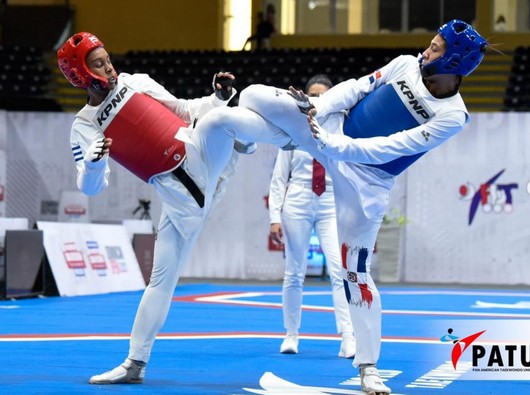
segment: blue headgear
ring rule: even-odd
[[[423,58],[419,59],[423,77],[439,74],[451,74],[467,76],[472,73],[481,62],[484,56],[485,49],[488,44],[486,40],[470,25],[463,21],[455,19],[438,28],[438,33],[444,38],[446,45],[445,53],[439,58],[427,65],[422,66]]]

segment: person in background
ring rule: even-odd
[[[362,388],[368,395],[387,395],[391,392],[382,379],[376,366],[380,356],[381,342],[381,298],[370,273],[371,259],[378,231],[382,223],[395,177],[426,153],[462,130],[470,117],[459,91],[463,78],[471,74],[480,64],[489,44],[471,25],[456,18],[441,26],[425,51],[418,56],[400,55],[378,70],[361,78],[344,81],[318,97],[310,98],[302,91],[291,87],[288,91],[263,85],[251,85],[241,92],[239,106],[255,113],[255,125],[268,121],[293,139],[289,142],[284,138],[278,140],[277,145],[285,147],[299,147],[323,164],[333,180],[339,240],[343,267],[342,274],[357,345],[353,366],[359,368]],[[230,127],[235,130],[246,125],[235,120]],[[328,134],[327,130],[344,132]],[[311,133],[307,130],[308,122]]]
[[[506,30],[506,21],[504,15],[500,14],[498,16],[494,26],[494,30],[497,32],[505,32]]]
[[[208,122],[201,118],[215,107],[225,106],[236,93],[232,86],[235,77],[231,73],[221,72],[214,75],[211,95],[191,100],[177,99],[146,74],[117,74],[103,43],[93,33],[81,32],[69,38],[57,51],[58,64],[66,79],[74,86],[87,90],[87,103],[76,115],[71,129],[70,142],[77,172],[77,187],[87,195],[93,196],[102,192],[109,184],[109,155],[134,174],[154,187],[162,201],[162,212],[157,232],[151,278],[143,294],[132,329],[128,356],[123,363],[108,372],[90,377],[89,384],[142,383],[155,339],[167,316],[181,270],[188,259],[208,214],[224,194],[226,182],[234,172],[240,153],[253,153],[256,144],[244,142],[208,126]]]
[[[217,107],[208,112],[199,123],[200,136],[218,138],[222,148],[227,137],[250,141],[274,144],[285,150],[298,147],[306,151],[329,171],[333,184],[343,279],[356,340],[356,350],[353,366],[359,369],[362,389],[369,395],[387,395],[392,392],[382,379],[376,366],[380,356],[382,308],[380,295],[370,273],[371,259],[378,231],[382,223],[395,177],[430,150],[435,148],[462,130],[470,117],[459,91],[463,78],[471,74],[482,61],[489,43],[468,23],[455,19],[441,26],[426,50],[417,56],[409,55],[398,56],[380,69],[358,79],[344,81],[318,97],[309,98],[305,93],[292,87],[288,90],[262,85],[252,85],[242,90],[238,107]],[[106,153],[100,146],[94,159]],[[108,72],[105,81],[115,81]],[[117,368],[119,373],[127,369]],[[326,121],[326,128],[320,125]]]
[[[248,37],[242,49],[245,50],[248,44],[256,43],[255,49],[258,50],[266,49],[270,49],[270,38],[273,34],[277,33],[276,22],[275,8],[273,4],[268,4],[266,8],[266,13],[260,12],[257,13],[258,24],[256,28],[256,33]]]
[[[304,151],[298,150],[285,151],[279,149],[272,176],[269,193],[270,235],[275,242],[285,245],[286,264],[282,292],[283,321],[287,334],[280,348],[280,353],[298,353],[298,334],[301,323],[303,288],[308,263],[307,257],[312,229],[315,228],[321,246],[326,258],[326,262],[331,281],[337,331],[342,335],[339,357],[353,358],[355,351],[355,340],[342,279],[340,255],[338,241],[332,183],[321,164]],[[319,74],[312,77],[307,83],[306,92],[309,97],[317,97],[333,86],[328,76]]]

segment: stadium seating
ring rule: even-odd
[[[212,75],[221,70],[232,71],[237,77],[236,87],[240,91],[250,84],[261,83],[286,88],[290,85],[303,88],[311,76],[318,73],[327,73],[335,84],[350,78],[359,78],[382,66],[400,54],[417,54],[422,48],[316,48],[312,49],[274,49],[258,51],[245,51],[197,50],[131,51],[121,56],[113,55],[113,62],[118,72],[147,73],[178,97],[188,99],[210,94]],[[10,110],[45,111],[77,111],[85,102],[86,96],[83,92],[70,86],[55,66],[55,60],[48,65],[43,51],[35,47],[5,46],[0,45],[0,108]],[[507,76],[511,57],[501,56],[508,65],[501,69],[497,66],[485,65],[476,76],[477,83],[470,76],[462,88],[470,111],[530,111],[530,77],[528,72],[530,53],[530,47],[519,47],[514,51],[509,80]],[[500,104],[491,103],[488,107],[473,108],[473,91],[477,91],[483,102],[487,87],[479,87],[480,80],[490,78],[481,74],[497,73],[498,86],[491,88]]]
[[[317,73],[327,73],[335,84],[350,78],[358,78],[371,72],[387,63],[400,54],[418,54],[423,48],[322,48],[318,49],[276,49],[257,51],[226,52],[222,51],[131,51],[113,63],[119,71],[148,73],[178,97],[189,98],[201,96],[211,92],[210,81],[215,71],[226,70],[233,72],[237,78],[236,87],[240,90],[253,83],[261,83],[285,88],[292,85],[303,89],[309,77]],[[519,96],[520,88],[505,91],[513,54],[489,54],[489,55],[481,68],[466,80],[462,87],[462,92],[470,111],[480,111],[525,110],[525,99]],[[524,78],[526,64],[514,71],[519,79]],[[511,103],[509,109],[506,103]]]
[[[132,51],[120,58],[114,58],[114,64],[117,70],[132,73],[147,73],[178,97],[191,98],[211,93],[210,83],[214,73],[221,70],[231,71],[236,75],[239,91],[250,84],[261,83],[285,88],[291,85],[303,88],[309,78],[318,73],[326,73],[336,83],[353,77],[357,78],[368,73],[385,64],[400,53],[418,54],[418,49],[349,49],[333,48],[331,49],[274,49],[262,51],[241,51],[235,52],[213,51]]]
[[[21,110],[34,111],[57,111],[61,110],[60,108],[51,97],[51,93],[49,86],[51,75],[50,71],[46,63],[43,51],[34,46],[24,47],[16,45],[10,46],[0,45],[0,108],[15,111]]]
[[[516,48],[514,55],[512,67],[504,101],[504,111],[530,111],[530,77],[529,73],[530,69],[530,46],[525,46]]]

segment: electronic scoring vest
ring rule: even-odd
[[[413,128],[425,123],[435,115],[422,97],[418,94],[409,78],[403,77],[379,87],[358,102],[350,111],[344,122],[343,133],[352,138],[365,138],[381,136],[388,136],[394,133]],[[398,175],[426,152],[422,152],[414,155],[404,156],[383,164],[369,165],[383,170],[392,175]]]
[[[182,127],[188,127],[188,124],[155,99],[145,94],[136,92],[131,87],[119,83],[117,89],[110,93],[101,105],[95,117],[91,121],[105,136],[113,139],[110,156],[134,174],[146,182],[156,175],[171,171],[179,166],[186,156],[185,143],[175,138],[178,130]]]

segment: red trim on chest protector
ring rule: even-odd
[[[104,135],[113,139],[110,156],[115,160],[134,174],[146,182],[153,176],[176,168],[186,156],[185,143],[175,138],[177,131],[182,127],[189,127],[185,122],[163,105],[148,95],[135,93],[122,107],[104,131]]]

